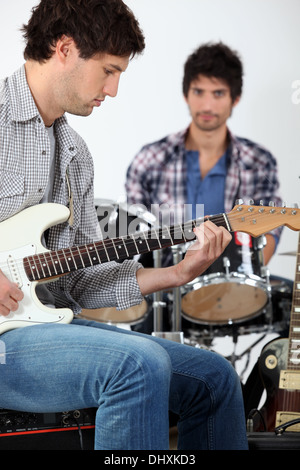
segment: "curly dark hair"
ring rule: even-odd
[[[58,39],[64,35],[72,37],[79,51],[80,57],[86,59],[93,57],[96,53],[105,53],[122,57],[131,57],[142,52],[145,46],[144,36],[135,17],[130,9],[120,0],[41,0],[39,4],[32,9],[32,15],[27,25],[23,25],[22,30],[26,43],[24,58],[42,62],[52,57],[54,47]]]
[[[184,96],[187,96],[191,83],[194,80],[201,74],[207,77],[213,77],[224,80],[230,88],[232,101],[233,101],[242,94],[243,78],[243,66],[238,54],[220,41],[219,43],[208,43],[201,46],[188,57],[184,67],[183,90]]]

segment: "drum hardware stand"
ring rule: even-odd
[[[172,331],[178,332],[182,330],[181,319],[181,291],[180,287],[178,287],[173,289],[173,299],[172,322]],[[182,250],[180,246],[173,246],[172,248],[173,262],[174,265],[178,264],[182,259]]]
[[[173,303],[172,320],[171,325],[172,331],[166,332],[162,331],[162,308],[166,305],[165,302],[162,302],[162,292],[158,292],[154,294],[153,311],[154,309],[154,330],[151,335],[168,339],[177,342],[182,343],[184,342],[183,333],[181,330],[181,291],[180,287],[178,287],[173,289]],[[177,264],[181,261],[182,257],[182,250],[177,246],[172,247],[173,261],[173,265]],[[161,267],[161,255],[160,251],[156,251],[154,257],[154,267]]]
[[[266,334],[264,334],[259,338],[250,346],[243,352],[237,356],[236,356],[234,352],[232,356],[229,356],[225,358],[229,360],[231,360],[230,361],[234,367],[237,360],[241,360],[247,353],[248,357],[248,358],[245,366],[243,371],[239,374],[241,380],[242,382],[243,376],[243,375],[247,369],[248,366],[250,361],[250,354],[253,347],[254,347],[262,341],[263,341],[266,336]],[[232,360],[233,358],[233,362]]]
[[[162,291],[158,291],[153,294],[153,312],[154,316],[153,317],[153,328],[154,330],[152,334],[155,335],[155,333],[162,332],[163,324],[163,309],[166,305],[166,303],[162,301]],[[162,251],[158,250],[153,252],[154,266],[156,268],[160,268],[161,266],[161,252]]]

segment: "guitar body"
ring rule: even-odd
[[[300,432],[300,424],[295,422],[300,418],[300,308],[300,236],[299,234],[296,268],[293,296],[290,319],[289,339],[276,339],[267,344],[263,349],[259,361],[259,368],[261,375],[267,394],[267,400],[260,412],[264,420],[267,431],[272,431],[286,423],[293,421],[295,423],[287,428],[287,431]],[[264,430],[260,423],[260,430]]]
[[[279,387],[280,381],[280,372],[288,369],[288,362],[289,340],[284,338],[271,341],[263,349],[259,361],[259,370],[266,390],[267,396],[266,400],[260,411],[263,417],[267,432],[273,432],[276,427],[284,422],[289,421],[299,416],[300,410],[300,390],[284,390]],[[255,430],[260,431],[265,430],[261,422],[260,422]],[[288,419],[281,419],[288,416]],[[291,426],[290,430],[293,430]]]
[[[43,305],[36,296],[35,289],[37,282],[30,282],[24,270],[23,263],[23,258],[28,255],[47,251],[41,242],[43,232],[51,226],[58,224],[67,220],[69,216],[69,211],[65,206],[54,204],[44,204],[31,207],[6,220],[0,224],[0,238],[1,242],[0,263],[0,269],[12,282],[16,282],[22,290],[24,294],[24,298],[20,303],[17,312],[12,312],[6,317],[0,315],[0,334],[10,329],[42,323],[68,323],[72,321],[73,313],[70,309],[57,309],[49,308]]]

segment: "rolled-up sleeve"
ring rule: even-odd
[[[86,269],[64,277],[49,286],[56,301],[56,306],[61,308],[68,306],[72,308],[75,314],[80,312],[82,308],[92,308],[115,307],[119,310],[127,309],[142,302],[143,298],[139,286],[137,282],[136,273],[138,269],[143,268],[140,263],[130,260],[125,260],[121,263],[111,262],[106,264]]]

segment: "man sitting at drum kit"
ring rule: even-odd
[[[270,152],[255,142],[233,135],[228,128],[227,121],[241,98],[243,82],[243,66],[238,54],[222,43],[210,43],[199,46],[188,58],[184,67],[183,94],[191,115],[191,122],[187,128],[144,146],[133,160],[127,171],[126,188],[128,206],[141,206],[154,213],[159,221],[175,219],[179,223],[184,220],[231,211],[237,200],[241,199],[245,203],[281,206],[276,160]],[[223,254],[199,279],[185,286],[182,297],[164,294],[167,311],[171,318],[163,322],[163,329],[174,329],[174,322],[180,323],[176,317],[182,315],[182,327],[187,341],[211,348],[214,336],[231,335],[235,343],[240,330],[247,333],[263,331],[272,326],[273,316],[272,300],[270,296],[270,279],[266,266],[274,253],[283,229],[279,228],[257,239],[241,233],[234,233],[232,241]],[[256,382],[249,385],[250,395],[255,387],[258,393],[254,400],[255,405],[261,394],[261,384],[254,366],[251,376]],[[177,251],[166,250],[162,252],[162,265],[173,265]],[[289,311],[279,313],[278,332],[283,332],[287,327]],[[152,327],[150,314],[145,321],[134,329],[149,332]],[[141,260],[145,265],[154,262],[148,257]],[[245,404],[247,413],[248,393],[245,386]]]
[[[128,206],[139,205],[156,214],[159,221],[175,218],[178,223],[188,219],[231,211],[237,200],[241,199],[247,204],[251,201],[256,204],[281,206],[276,160],[271,153],[259,145],[247,139],[234,136],[228,129],[227,122],[242,95],[243,75],[243,66],[238,54],[222,43],[200,45],[188,58],[184,66],[183,94],[191,115],[191,121],[188,128],[160,139],[143,147],[133,160],[127,171],[126,188]],[[268,287],[268,273],[265,267],[275,251],[281,232],[280,228],[258,239],[253,239],[248,235],[235,232],[232,242],[221,258],[205,273],[211,276],[186,288],[194,291],[183,297],[182,312],[188,319],[208,325],[228,324],[250,318],[262,311],[269,300]],[[170,250],[162,254],[162,265],[170,265],[174,262]]]
[[[158,269],[145,269],[135,261],[97,263],[97,254],[105,246],[101,252],[107,262],[114,244],[96,243],[99,227],[94,204],[92,159],[85,143],[67,123],[65,112],[87,116],[109,96],[116,96],[121,73],[127,69],[131,57],[144,49],[144,37],[133,14],[121,0],[41,0],[23,29],[26,41],[25,64],[11,76],[0,82],[0,144],[1,176],[0,215],[1,252],[0,291],[0,322],[1,344],[5,346],[5,364],[0,364],[0,408],[45,413],[93,407],[97,409],[95,424],[95,448],[107,450],[146,449],[168,450],[169,446],[169,408],[179,415],[179,449],[247,449],[247,441],[240,383],[234,368],[223,357],[211,352],[117,328],[110,325],[73,318],[81,309],[114,306],[124,309],[140,302],[147,293],[185,283],[198,276],[220,255],[231,239],[229,232],[209,221],[195,229],[196,245],[179,265]],[[75,270],[43,287],[45,305],[39,304],[30,281],[61,273],[70,263]],[[51,225],[44,238],[50,253],[40,246],[41,232]],[[77,272],[73,264],[75,258],[81,269]],[[33,313],[38,324],[31,324]],[[72,324],[64,323],[65,316]]]

